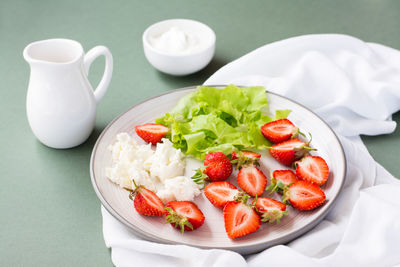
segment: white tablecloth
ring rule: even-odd
[[[370,156],[359,136],[360,134],[375,135],[389,133],[395,129],[396,125],[391,119],[391,114],[400,109],[400,52],[378,44],[366,43],[353,37],[342,35],[325,34],[301,36],[266,45],[226,65],[207,80],[204,84],[263,85],[269,90],[288,97],[307,106],[322,117],[337,133],[344,147],[348,164],[346,182],[335,207],[320,224],[309,232],[286,245],[275,246],[245,258],[234,252],[223,250],[204,250],[187,246],[164,245],[142,240],[115,219],[102,206],[104,239],[107,246],[112,248],[112,261],[117,266],[226,266],[232,267],[243,266],[400,266],[400,182],[389,173]],[[392,158],[400,163],[396,154]]]

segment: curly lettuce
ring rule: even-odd
[[[167,138],[169,138],[176,148],[181,149],[185,154],[193,156],[198,159],[203,160],[207,153],[219,151],[229,155],[232,151],[245,149],[256,150],[260,150],[271,145],[261,134],[260,127],[266,123],[277,119],[286,118],[289,114],[291,110],[278,110],[275,115],[269,115],[268,103],[266,95],[266,91],[264,87],[238,87],[233,85],[229,85],[222,89],[204,86],[200,86],[196,91],[183,97],[173,109],[160,118],[156,119],[156,123],[162,124],[170,128]]]

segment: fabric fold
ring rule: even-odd
[[[347,172],[345,184],[334,207],[321,223],[307,233],[287,244],[272,247],[256,254],[244,257],[232,251],[211,249],[209,250],[180,245],[165,245],[142,240],[114,218],[102,207],[104,237],[107,246],[112,248],[112,260],[116,266],[239,266],[286,266],[290,265],[303,266],[393,266],[400,263],[400,254],[396,249],[400,241],[400,182],[373,159],[362,142],[360,134],[373,135],[386,134],[394,131],[396,123],[391,120],[391,115],[400,109],[400,52],[382,45],[364,42],[351,36],[332,34],[297,36],[296,37],[263,46],[221,68],[205,82],[205,85],[220,84],[231,84],[252,86],[259,85],[266,87],[268,91],[283,95],[311,109],[324,119],[337,134],[344,148],[347,160]]]

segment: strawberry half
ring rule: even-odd
[[[214,182],[207,185],[204,189],[204,193],[208,200],[215,206],[219,208],[223,208],[227,202],[232,201],[239,201],[243,195],[243,192],[239,191],[236,187],[236,186],[229,182],[225,181],[221,181],[219,182]]]
[[[164,206],[162,202],[158,196],[153,192],[149,190],[142,186],[137,186],[133,180],[133,182],[136,188],[130,193],[129,198],[134,201],[134,206],[137,212],[142,215],[151,216],[162,216],[165,212]]]
[[[267,123],[261,127],[261,132],[265,138],[274,143],[279,143],[298,136],[299,132],[299,130],[290,120],[286,119],[282,119],[273,121]]]
[[[167,204],[165,209],[166,211],[166,215],[167,223],[169,223],[176,228],[179,227],[183,234],[185,230],[187,231],[191,231],[196,229],[201,226],[204,222],[205,218],[203,214],[196,204],[190,201],[172,201]]]
[[[224,207],[223,211],[224,217],[225,229],[228,237],[232,239],[244,236],[254,232],[258,230],[261,224],[261,220],[259,215],[256,212],[250,205],[246,204],[247,198],[245,198],[244,202],[236,202],[232,201],[227,203]]]
[[[314,149],[309,147],[308,148],[309,142],[304,142],[297,138],[293,139],[291,139],[280,143],[273,146],[269,149],[269,151],[272,157],[273,157],[279,162],[285,165],[290,166],[297,160],[301,158],[305,155],[309,153],[310,150],[316,150]]]
[[[148,143],[152,143],[154,145],[160,142],[162,138],[166,135],[169,130],[169,128],[163,125],[159,124],[152,123],[148,123],[143,125],[135,126],[135,130],[139,137],[140,137],[145,141]]]
[[[268,222],[272,223],[276,221],[279,225],[280,221],[280,220],[283,216],[288,214],[288,211],[286,209],[286,205],[281,202],[278,201],[271,198],[264,197],[260,197],[255,200],[253,204],[255,205],[256,210],[261,217],[261,221],[264,222]]]
[[[329,176],[329,168],[327,164],[324,159],[318,156],[307,156],[296,162],[295,161],[296,171],[296,175],[301,179],[309,182],[314,183],[320,186],[324,184],[327,180]]]
[[[253,164],[258,165],[261,157],[261,154],[255,153],[257,152],[247,151],[241,151],[237,152],[232,152],[231,155],[231,159],[232,159],[231,163],[237,166],[235,167],[238,169],[245,165],[249,165]]]
[[[306,181],[302,181],[300,180],[293,184],[285,191],[284,195],[283,202],[289,201],[291,205],[295,208],[299,210],[312,210],[322,205],[326,198],[325,194],[320,187],[314,184],[310,183]]]
[[[271,178],[271,183],[266,189],[266,191],[270,191],[270,193],[276,192],[283,193],[284,189],[298,180],[295,173],[291,170],[276,170],[272,173]]]
[[[239,172],[237,176],[237,182],[240,187],[247,193],[251,196],[253,197],[261,195],[264,191],[267,183],[267,178],[262,171],[257,168],[256,166],[252,165],[245,165]]]

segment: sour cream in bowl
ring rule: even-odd
[[[143,35],[143,42],[144,52],[147,59],[154,67],[160,71],[171,75],[180,76],[187,75],[198,71],[204,68],[211,60],[214,54],[216,38],[214,31],[206,25],[197,21],[185,19],[171,19],[159,22],[152,25],[146,29]]]

